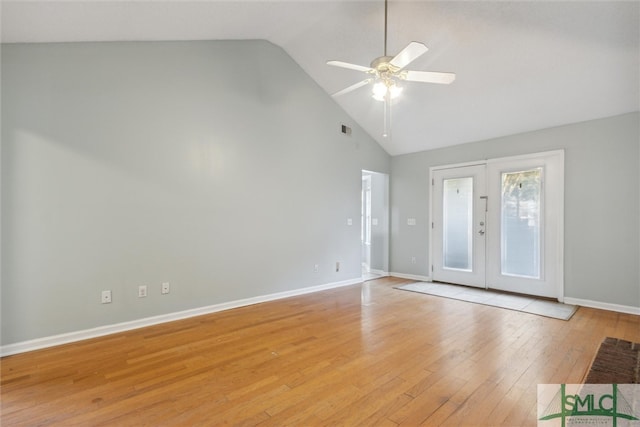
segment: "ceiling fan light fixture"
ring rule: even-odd
[[[372,97],[377,100],[379,101],[383,101],[387,93],[387,86],[381,80],[373,85],[372,92]]]
[[[403,88],[394,82],[389,82],[379,81],[373,85],[372,96],[375,100],[381,101],[385,101],[388,95],[391,100],[396,99],[402,92]]]
[[[396,84],[393,84],[393,85],[389,87],[390,95],[391,99],[395,99],[396,98],[402,93],[403,89],[404,88]]]

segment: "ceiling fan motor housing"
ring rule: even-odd
[[[375,70],[379,73],[383,73],[388,72],[392,74],[400,70],[400,68],[393,66],[390,62],[395,57],[389,56],[384,56],[374,59],[371,63],[371,68]]]

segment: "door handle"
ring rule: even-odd
[[[485,212],[488,212],[488,196],[480,196],[480,199],[483,199],[485,202]]]
[[[485,234],[485,231],[481,229],[481,230],[478,231],[478,232],[481,236]]]

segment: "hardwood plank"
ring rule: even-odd
[[[465,383],[465,381],[456,377],[443,375],[439,380],[435,382],[398,411],[389,417],[390,420],[396,422],[400,426],[414,426],[422,424],[433,413],[450,400],[451,396],[455,394]]]
[[[245,307],[0,359],[0,424],[5,425],[153,425],[164,426],[189,425],[385,425],[536,425],[536,392],[538,383],[570,383],[580,381],[601,341],[607,335],[640,342],[640,316],[581,307],[569,322],[518,312],[392,289],[409,280],[385,278],[361,284]]]

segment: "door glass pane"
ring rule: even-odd
[[[466,178],[444,179],[443,184],[443,268],[472,271],[472,258],[473,250],[472,246],[473,208],[473,177]]]
[[[503,275],[508,275],[540,279],[541,225],[540,221],[541,205],[541,167],[531,170],[518,172],[502,173],[501,229],[501,271]]]

